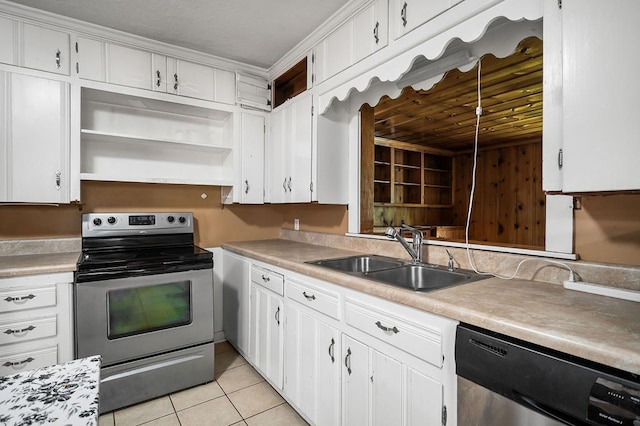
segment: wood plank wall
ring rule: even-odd
[[[512,145],[480,151],[478,155],[477,176],[470,230],[470,240],[482,241],[543,248],[545,243],[545,195],[542,189],[542,142],[538,140],[516,145]],[[456,173],[454,181],[454,198],[453,225],[465,225],[472,178],[473,153],[462,153],[454,156],[454,169]]]

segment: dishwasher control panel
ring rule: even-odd
[[[592,422],[599,425],[605,425],[640,426],[640,388],[633,388],[619,382],[599,377],[593,385],[589,397],[587,419]]]

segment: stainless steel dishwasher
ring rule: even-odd
[[[640,379],[638,375],[618,370],[469,325],[460,324],[457,329],[455,354],[458,385],[458,425],[463,426],[508,426],[593,425],[640,426]]]

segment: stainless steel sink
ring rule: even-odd
[[[468,271],[450,271],[427,265],[406,265],[401,267],[373,272],[366,274],[366,277],[374,280],[401,287],[412,289],[418,291],[431,291],[455,285],[468,283],[482,279],[487,277]]]
[[[398,267],[406,264],[406,262],[396,259],[373,255],[361,255],[342,258],[328,259],[308,262],[306,263],[322,266],[343,272],[350,273],[363,274],[375,271],[384,270],[390,268]]]
[[[473,272],[459,269],[451,272],[442,266],[427,264],[414,264],[398,259],[374,255],[360,255],[350,257],[312,261],[306,263],[324,267],[349,274],[354,275],[399,287],[425,292],[436,290],[460,284],[464,284],[483,279],[488,277]]]

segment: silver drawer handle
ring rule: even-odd
[[[394,333],[395,334],[399,333],[399,331],[396,326],[393,326],[392,328],[382,325],[380,321],[377,321],[375,324],[377,327],[384,331],[388,332],[390,331]]]
[[[310,295],[307,294],[306,291],[303,291],[303,296],[308,300],[314,300],[316,299],[315,295],[312,294]]]
[[[268,275],[263,274],[261,277],[263,281],[268,282],[270,281],[270,279]]]
[[[36,327],[32,325],[30,325],[30,326],[23,329],[18,330],[8,329],[3,332],[8,335],[15,334],[23,333],[34,330]]]
[[[17,366],[29,363],[35,360],[34,358],[30,357],[28,357],[28,358],[21,361],[12,362],[8,361],[2,364],[4,367],[8,367]]]
[[[351,355],[351,351],[348,347],[347,354],[345,357],[345,361],[344,362],[347,369],[348,374],[351,375],[352,372],[351,367],[351,361],[350,359]]]
[[[56,68],[58,68],[58,70],[61,66],[61,52],[58,48],[58,50],[56,50],[55,56]]]
[[[26,296],[16,297],[12,297],[10,296],[5,298],[4,300],[8,302],[13,302],[27,300],[35,298],[36,296],[32,294],[30,294]]]
[[[335,361],[335,341],[332,337],[331,340],[331,342],[329,346],[328,353],[331,359],[332,365]]]

